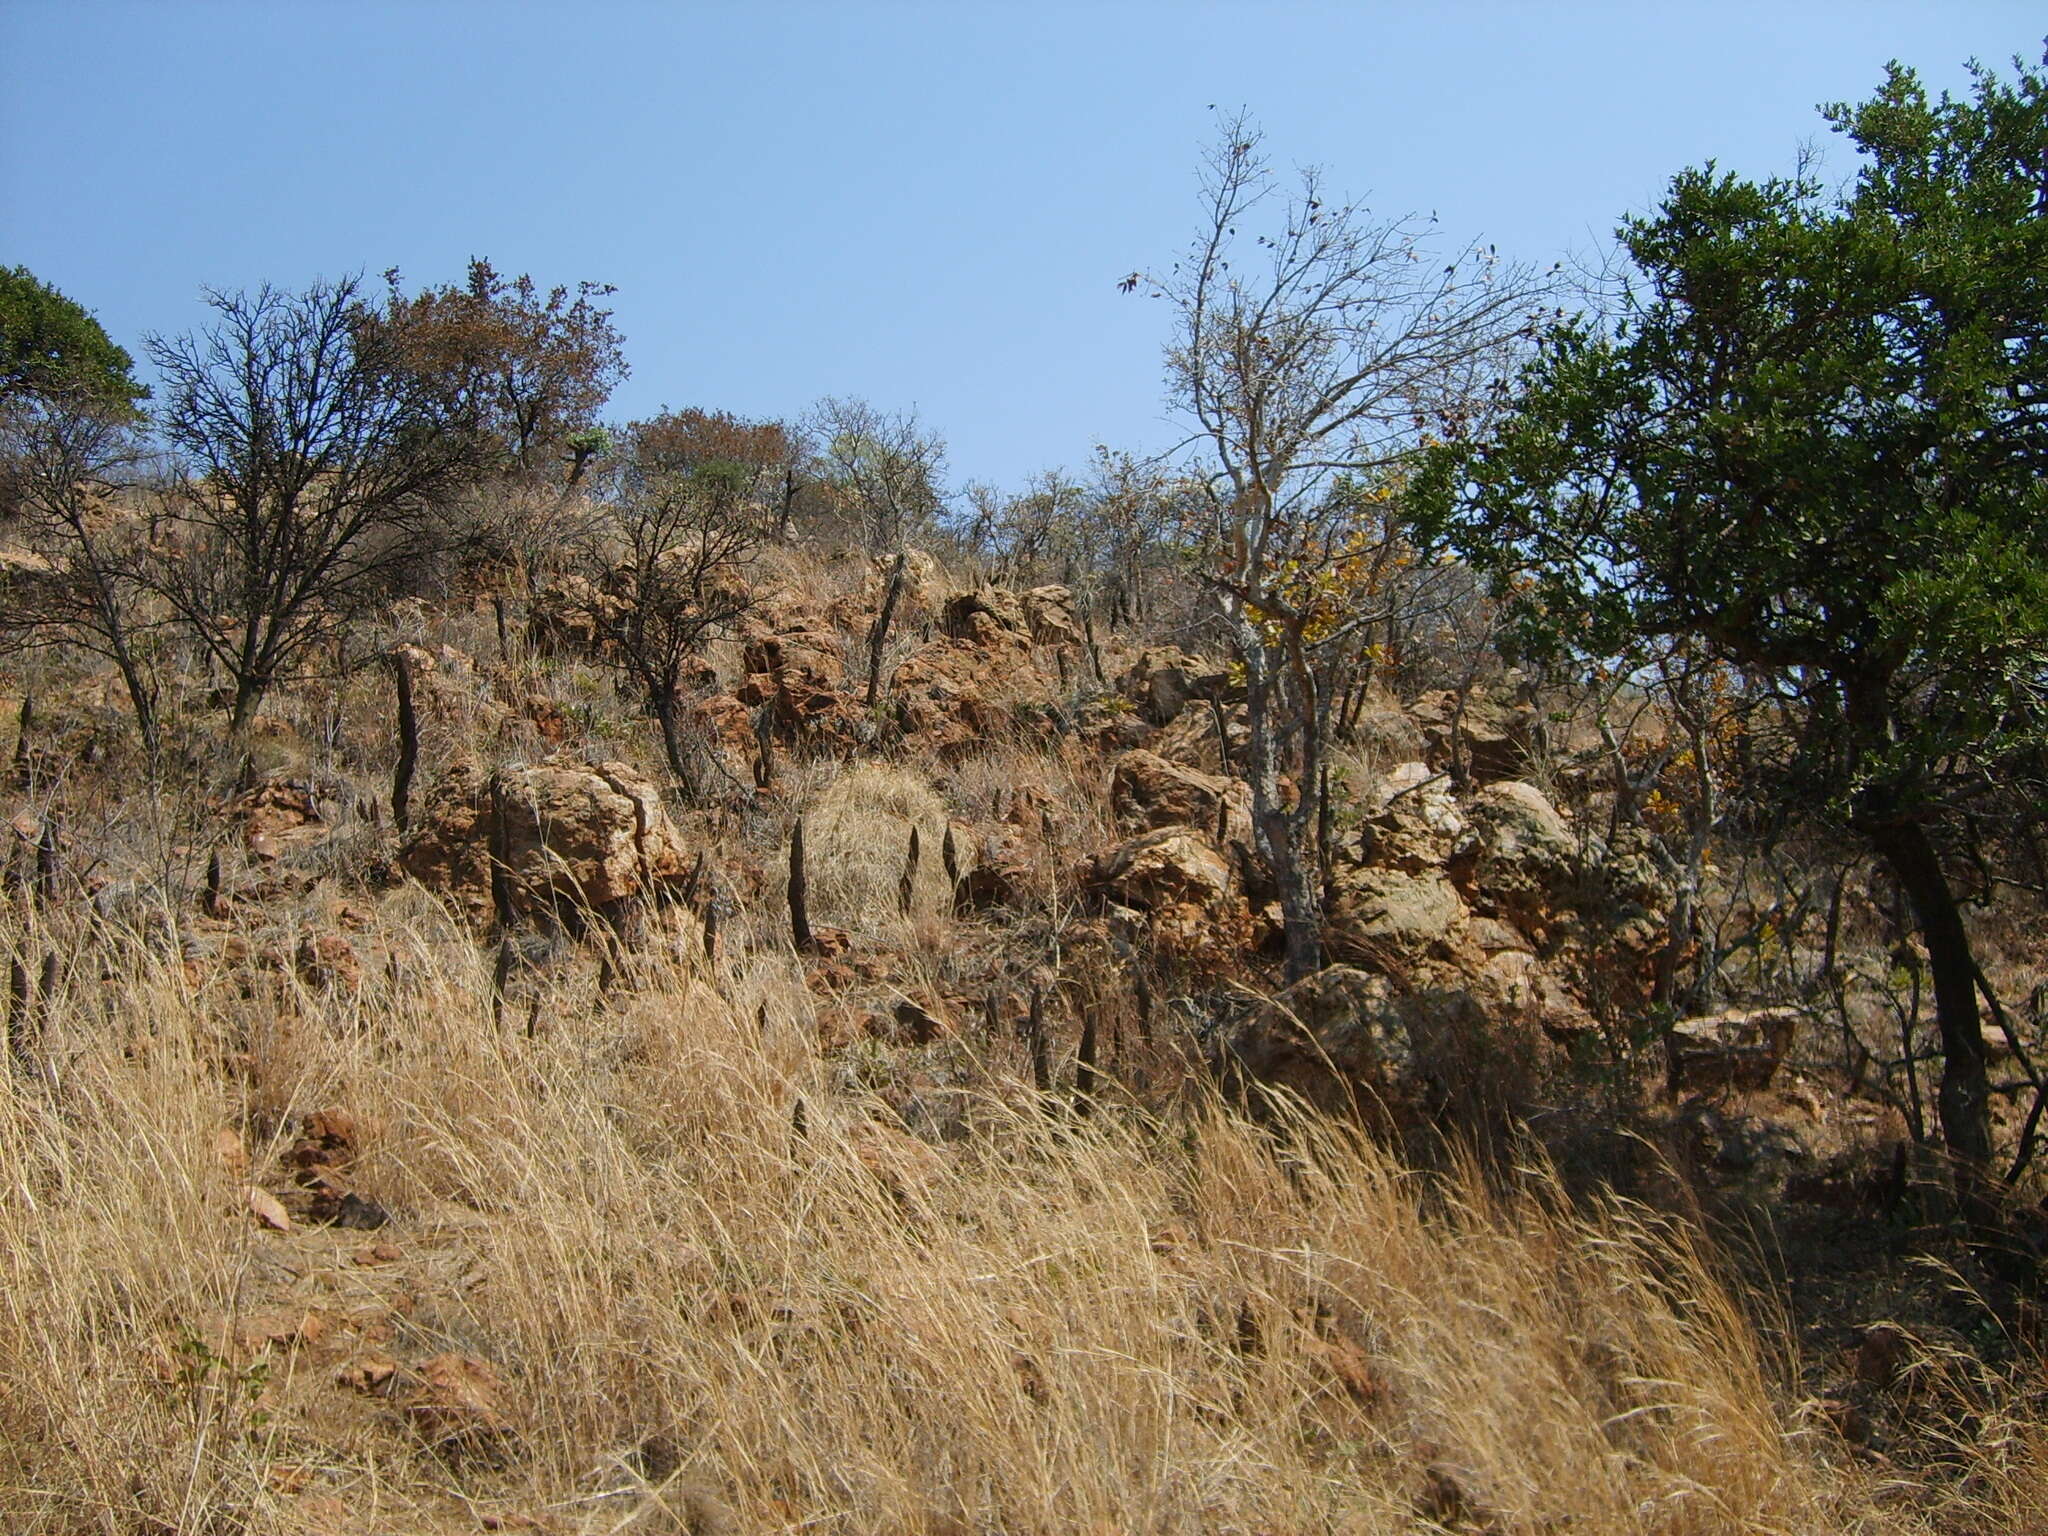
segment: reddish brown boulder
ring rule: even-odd
[[[748,674],[766,674],[784,683],[795,682],[811,688],[828,689],[839,684],[845,673],[836,636],[817,630],[776,631],[758,627],[749,629],[743,643],[743,667]]]
[[[619,619],[631,610],[630,602],[606,592],[585,576],[563,576],[536,591],[529,608],[528,629],[530,645],[542,655],[564,654],[598,657],[609,647],[609,636]]]
[[[295,955],[295,964],[298,974],[309,986],[347,991],[358,990],[362,981],[361,963],[352,944],[343,934],[307,932],[300,938]]]
[[[254,786],[229,801],[225,811],[241,821],[243,840],[251,855],[265,862],[276,859],[293,849],[322,841],[330,832],[311,787],[276,778]]]
[[[974,844],[974,861],[954,888],[954,906],[961,912],[1019,909],[1029,904],[1044,882],[1034,843],[1024,828],[999,823],[984,830]]]
[[[1118,689],[1135,703],[1146,720],[1157,727],[1171,725],[1191,700],[1220,698],[1228,685],[1228,669],[1173,647],[1146,648],[1118,680]]]
[[[1023,653],[992,666],[989,651],[972,641],[939,638],[923,645],[905,658],[888,681],[885,693],[893,708],[896,725],[904,734],[936,749],[943,758],[956,759],[984,749],[991,737],[1015,728],[1020,721],[1042,713],[1053,697],[1046,679]]]
[[[1219,843],[1250,840],[1250,798],[1248,786],[1240,780],[1211,775],[1175,764],[1146,750],[1132,750],[1118,757],[1112,765],[1110,794],[1112,812],[1119,830],[1134,834],[1176,824],[1201,828]]]
[[[948,637],[986,649],[1022,649],[1030,644],[1031,626],[1019,595],[1005,587],[984,586],[973,591],[956,594],[945,603],[940,626]]]
[[[1086,874],[1089,884],[1119,904],[1146,912],[1184,905],[1212,913],[1228,907],[1232,896],[1232,871],[1222,855],[1199,833],[1186,826],[1166,826],[1127,841],[1090,861]]]
[[[513,1429],[503,1409],[506,1387],[492,1365],[471,1355],[448,1352],[425,1359],[406,1378],[399,1400],[407,1423],[429,1447],[444,1455],[490,1453],[500,1448]]]
[[[1029,635],[1036,645],[1077,644],[1081,638],[1075,615],[1073,594],[1067,586],[1047,585],[1031,589],[1023,594],[1022,607]]]
[[[401,866],[428,888],[449,894],[474,915],[487,915],[492,903],[491,870],[494,857],[503,866],[505,894],[515,912],[564,907],[605,908],[684,877],[691,863],[653,784],[628,764],[555,757],[533,765],[509,764],[488,775],[473,762],[457,763],[433,790],[420,824],[401,849]]]

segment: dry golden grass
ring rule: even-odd
[[[906,869],[912,828],[919,834],[919,854],[908,917],[928,919],[951,908],[940,849],[949,823],[945,804],[927,783],[907,769],[872,761],[840,769],[808,802],[805,811],[806,863],[811,919],[839,926],[864,937],[898,933],[904,927],[899,888]]]
[[[1370,1145],[1326,1127],[1257,1130],[1214,1107],[1170,1123],[1108,1113],[1079,1123],[991,1092],[964,1140],[929,1146],[891,1125],[881,1104],[839,1091],[812,1043],[812,1004],[791,958],[762,950],[709,970],[682,944],[641,956],[641,986],[600,1006],[579,981],[541,981],[535,1032],[491,1026],[487,959],[413,896],[387,904],[360,994],[316,994],[286,972],[181,963],[172,947],[116,932],[69,944],[73,962],[0,1106],[0,1527],[27,1532],[442,1532],[520,1516],[565,1533],[622,1529],[652,1485],[688,1518],[647,1510],[636,1530],[721,1528],[708,1489],[744,1531],[1656,1532],[2044,1530],[2024,1479],[2045,1469],[2038,1433],[1980,1452],[1965,1504],[1856,1463],[1792,1401],[1789,1378],[1680,1230],[1625,1206],[1572,1212],[1540,1173],[1506,1196],[1471,1178],[1427,1187]],[[281,1154],[310,1110],[346,1109],[360,1127],[353,1186],[394,1213],[380,1232],[264,1227],[250,1216],[249,1184],[291,1193]],[[435,1449],[402,1410],[409,1371],[450,1351],[487,1363],[500,1379],[491,1434]],[[860,782],[838,801],[869,817],[925,811],[915,785]],[[381,1394],[336,1379],[382,1357],[399,1368]],[[60,940],[16,925],[6,941],[31,960]]]

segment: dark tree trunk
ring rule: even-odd
[[[1960,909],[1925,828],[1917,822],[1889,819],[1866,825],[1867,835],[1909,898],[1926,947],[1945,1062],[1936,1100],[1945,1146],[1958,1163],[1959,1180],[1973,1186],[1980,1182],[1991,1158],[1988,1063],[1977,996],[1977,968]]]
[[[1032,991],[1027,1022],[1027,1031],[1034,1087],[1039,1094],[1048,1094],[1052,1086],[1049,1051],[1044,1016],[1042,991],[1035,986]]]
[[[804,819],[799,815],[793,826],[789,854],[787,895],[794,947],[800,952],[810,952],[814,947],[814,937],[808,921],[807,888],[804,841]]]
[[[694,799],[698,790],[687,765],[676,712],[674,689],[657,687],[650,690],[652,707],[660,729],[667,762],[687,797]]]
[[[882,658],[891,622],[904,584],[907,556],[905,552],[899,551],[893,564],[880,612],[870,633],[869,670],[865,701],[866,707],[871,710],[876,706],[879,690]]]
[[[1096,1065],[1098,1048],[1098,1008],[1092,1004],[1086,1010],[1078,1050],[1073,1088],[1075,1113],[1083,1118],[1092,1112],[1097,1079]]]
[[[754,723],[754,733],[757,746],[757,753],[754,766],[754,776],[757,789],[765,791],[772,787],[775,773],[773,722],[771,707],[765,706],[757,713]]]
[[[18,788],[25,790],[31,789],[34,776],[30,739],[35,722],[33,694],[25,692],[18,712],[17,735],[13,759],[13,775]]]
[[[1947,1152],[1952,1160],[1957,1194],[1967,1219],[1980,1227],[1991,1222],[1986,1181],[1992,1152],[1988,1063],[1977,996],[1978,971],[1960,909],[1927,828],[1900,787],[1880,781],[1860,794],[1853,821],[1893,874],[1911,907],[1927,951],[1944,1062],[1937,1094],[1937,1112]],[[1854,674],[1843,679],[1843,701],[1857,760],[1852,766],[1884,761],[1894,736],[1885,678]]]
[[[413,699],[410,661],[402,649],[391,654],[395,680],[399,751],[394,773],[391,797],[394,825],[401,835],[408,830],[410,791],[416,768],[419,744],[418,725]]]
[[[265,691],[262,681],[252,673],[242,673],[237,679],[229,719],[229,736],[237,741],[243,737],[254,718]]]
[[[110,639],[110,652],[131,703],[145,757],[153,781],[160,761],[160,739],[156,715],[156,692],[127,642],[118,610],[110,598],[101,600],[101,622]]]
[[[794,470],[785,470],[777,520],[776,538],[779,542],[788,543],[792,534],[794,509],[798,485],[797,477]]]

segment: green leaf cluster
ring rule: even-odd
[[[1837,793],[1882,781],[1891,805],[1934,794],[1937,765],[2039,748],[2048,716],[2048,82],[2022,65],[2010,81],[1979,67],[1966,97],[1931,99],[1913,72],[1895,64],[1872,100],[1824,113],[1861,156],[1853,183],[1831,194],[1810,174],[1755,182],[1705,167],[1676,176],[1659,209],[1618,231],[1631,270],[1611,311],[1557,327],[1525,370],[1504,423],[1488,440],[1445,443],[1427,454],[1410,500],[1509,598],[1517,641],[1531,655],[1613,656],[1666,636],[1699,645],[1798,702]]]
[[[93,315],[21,266],[0,269],[0,402],[28,394],[76,399],[131,417],[139,416],[139,404],[150,392],[133,377],[133,360],[125,350],[112,342]]]

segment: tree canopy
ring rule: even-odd
[[[1796,728],[1781,788],[1798,806],[1864,833],[1909,895],[1928,946],[1947,1061],[1940,1104],[1947,1143],[1967,1163],[1982,1164],[1989,1147],[1977,974],[1943,864],[1969,803],[1999,782],[1990,767],[2039,750],[2048,721],[2048,188],[2048,83],[2023,66],[2011,82],[1978,68],[1968,97],[1931,99],[1911,70],[1894,65],[1875,97],[1824,113],[1861,156],[1854,182],[1833,193],[1811,174],[1753,182],[1708,166],[1678,175],[1658,210],[1620,228],[1629,270],[1607,314],[1559,325],[1543,342],[1497,432],[1454,439],[1430,453],[1414,497],[1506,595],[1525,651],[1614,657],[1645,637],[1688,641],[1773,689]]]
[[[622,339],[599,301],[613,289],[590,281],[542,290],[530,275],[506,279],[485,259],[475,258],[463,286],[446,285],[406,296],[396,269],[385,274],[389,294],[382,317],[405,363],[442,396],[450,416],[466,421],[480,458],[507,470],[530,473],[555,460],[566,461],[578,475],[594,448],[599,415],[612,389],[627,373]]]
[[[133,358],[109,338],[97,320],[81,306],[35,276],[26,267],[0,268],[0,402],[24,392],[72,394],[131,417],[150,392],[133,377]]]
[[[264,287],[253,293],[209,293],[214,322],[197,335],[149,338],[150,354],[167,388],[162,433],[185,467],[170,506],[180,536],[153,564],[158,590],[232,679],[230,721],[241,732],[270,686],[381,591],[381,584],[419,547],[425,509],[471,466],[470,442],[440,396],[395,357],[387,332],[370,322],[354,277],[294,292]]]
[[[1327,819],[1321,811],[1330,718],[1342,677],[1382,611],[1359,578],[1389,552],[1380,520],[1356,487],[1398,467],[1430,424],[1466,420],[1531,328],[1545,284],[1475,241],[1442,252],[1419,216],[1387,218],[1334,195],[1311,169],[1290,189],[1265,158],[1260,131],[1241,113],[1225,121],[1201,174],[1202,218],[1186,256],[1151,285],[1175,312],[1166,358],[1169,399],[1192,427],[1193,466],[1208,486],[1205,526],[1191,529],[1205,551],[1202,575],[1245,683],[1254,842],[1280,896],[1290,978],[1302,978],[1321,965],[1321,896],[1300,855]],[[1283,772],[1295,780],[1290,810],[1280,789]]]

